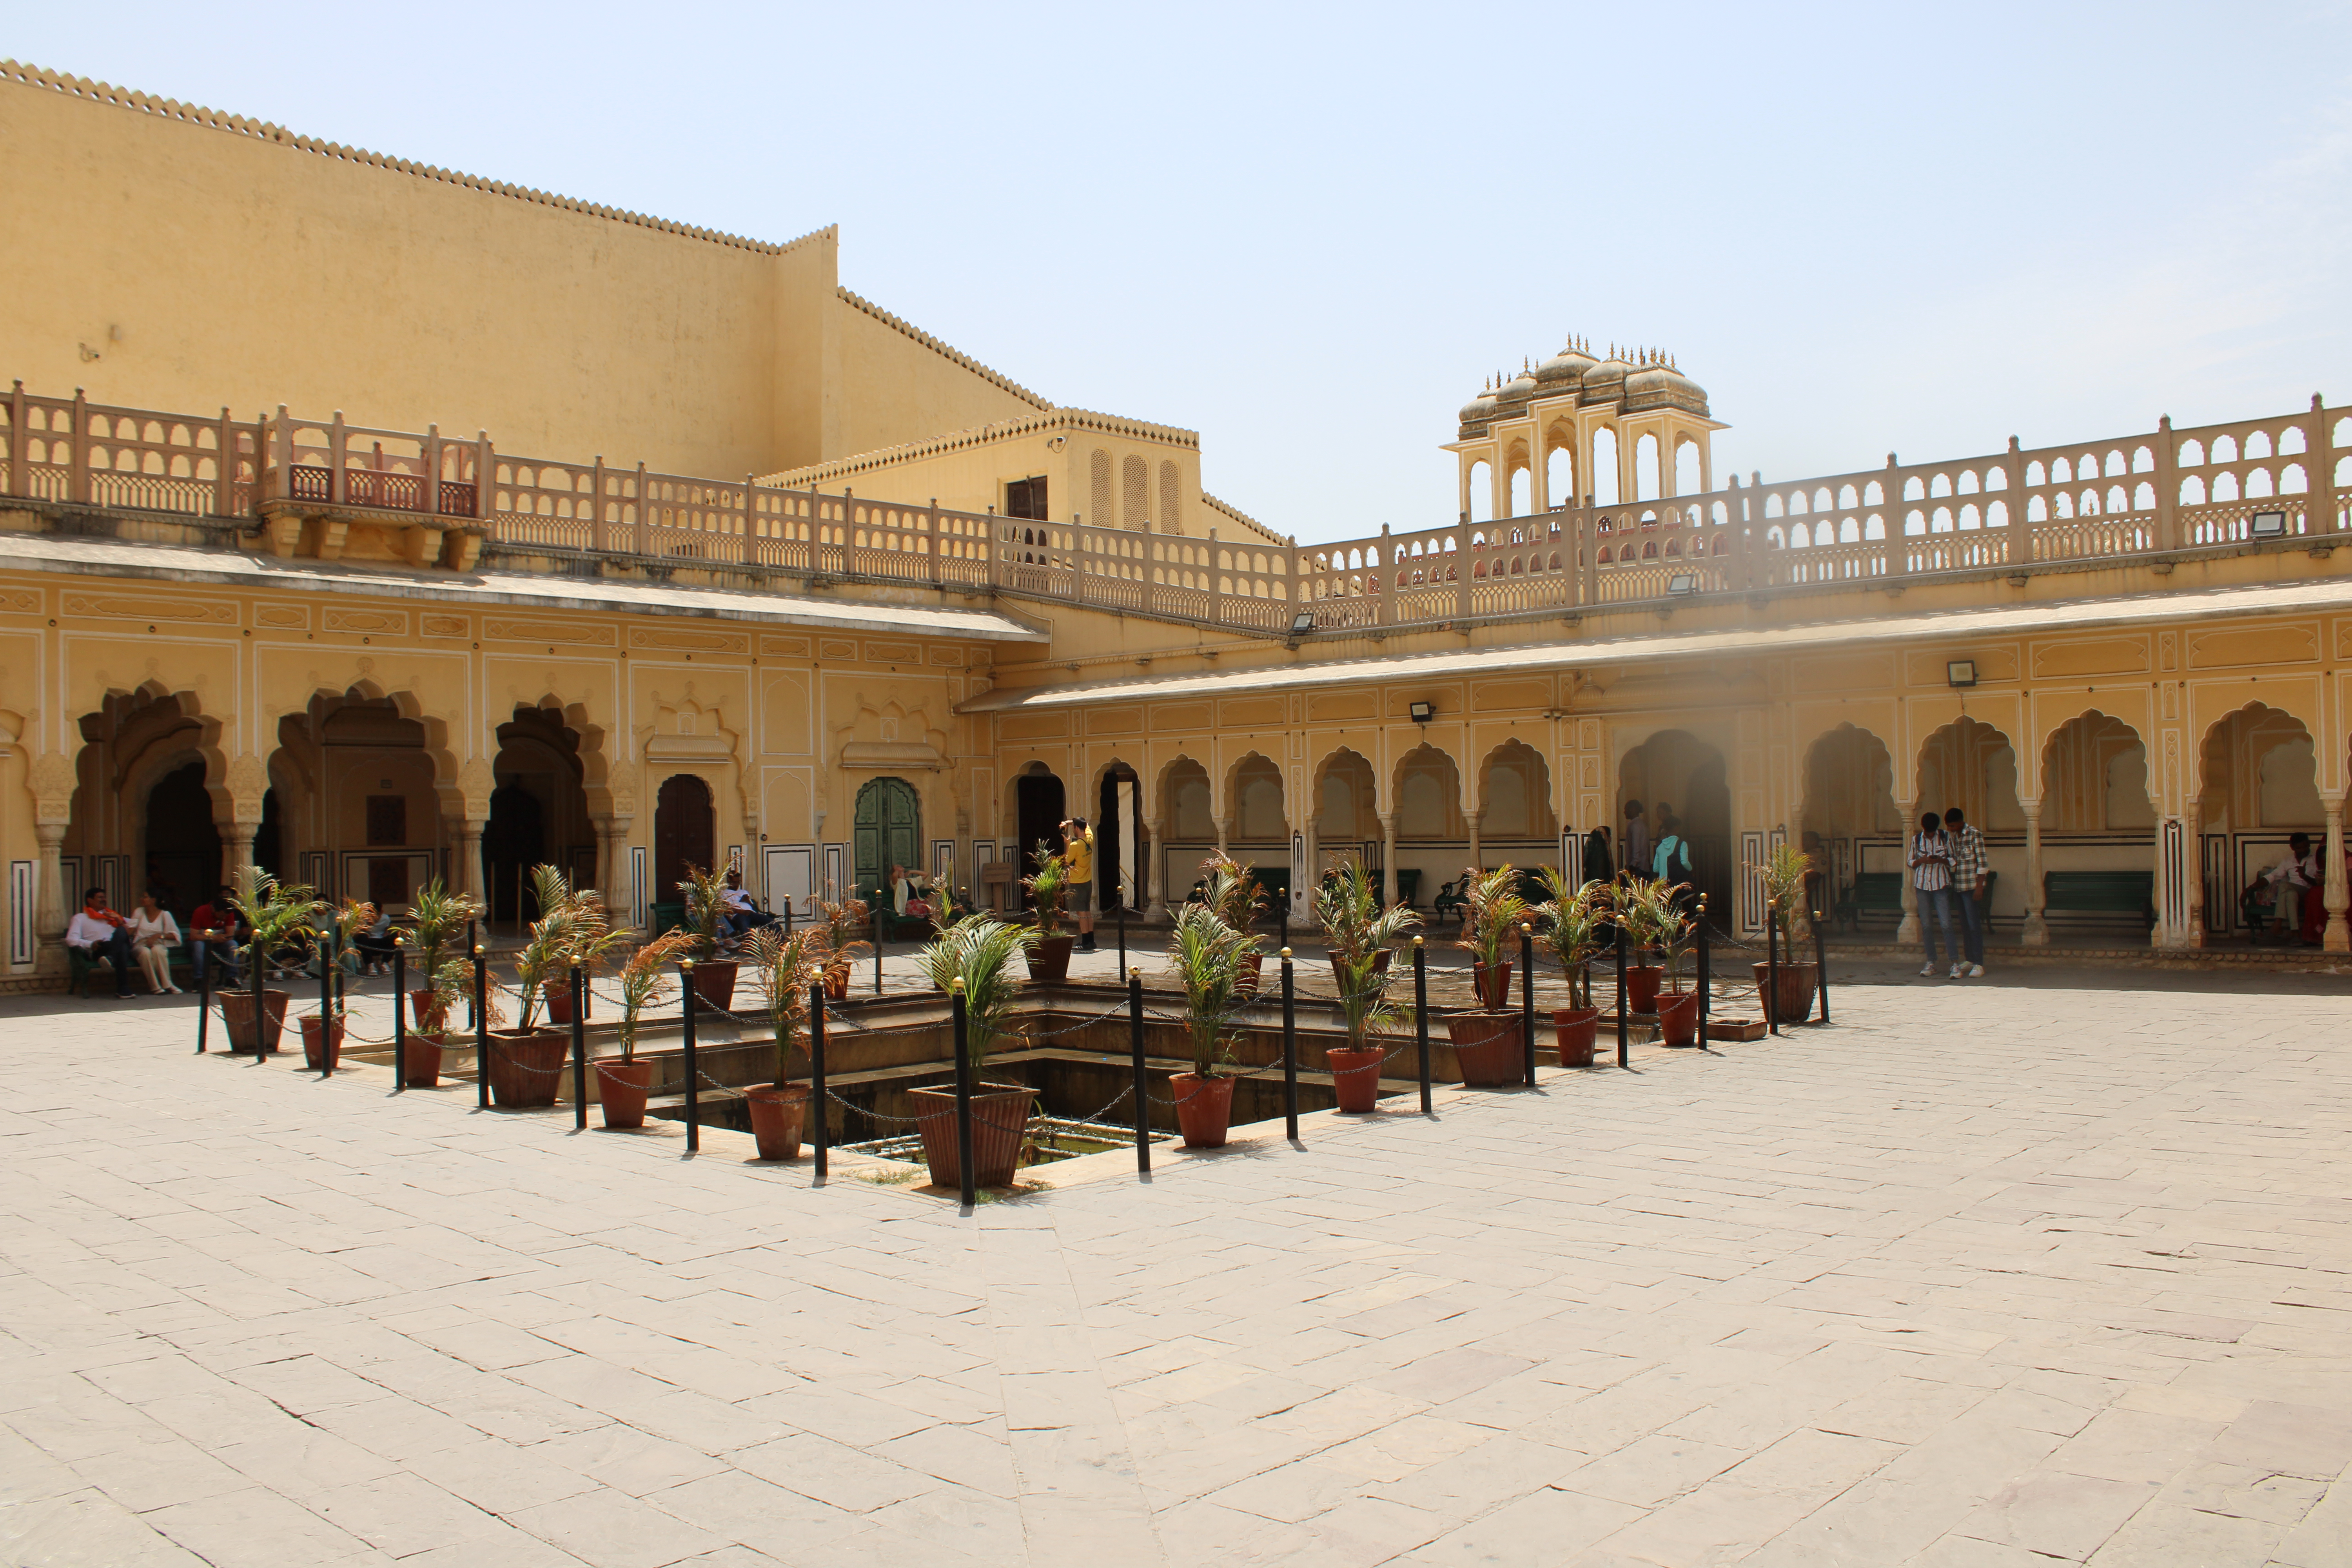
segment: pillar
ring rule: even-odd
[[[628,923],[632,914],[625,869],[628,817],[592,816],[590,820],[595,836],[597,853],[597,877],[600,894],[616,926]]]
[[[221,837],[223,852],[224,879],[231,887],[242,889],[244,875],[254,864],[254,845],[259,823],[232,818],[228,823],[217,825]]]
[[[453,875],[454,890],[487,902],[487,893],[483,884],[481,856],[481,840],[486,819],[469,818],[460,819],[457,835],[457,852]]]
[[[1378,814],[1383,837],[1383,855],[1382,896],[1384,904],[1392,906],[1400,900],[1400,881],[1397,859],[1397,813]]]
[[[2050,934],[2043,916],[2044,898],[2041,827],[2041,799],[2020,800],[2026,822],[2025,915],[2021,936],[2021,946],[2048,946]]]
[[[1139,823],[1143,861],[1149,874],[1145,884],[1149,901],[1142,917],[1148,921],[1169,918],[1164,896],[1166,879],[1160,847],[1165,837],[1165,824],[1160,820],[1150,820]]]
[[[1233,820],[1230,816],[1219,816],[1213,818],[1215,830],[1216,848],[1221,855],[1229,854],[1228,843]]]
[[[2191,948],[2201,948],[2208,944],[2204,915],[2205,897],[2201,825],[2202,821],[2201,800],[2193,796],[2185,802],[2182,821],[2187,846],[2184,879],[2187,929],[2180,944]]]
[[[1301,875],[1293,891],[1294,921],[1303,924],[1312,921],[1315,903],[1320,882],[1319,833],[1316,817],[1310,816],[1292,831],[1303,841]]]
[[[1468,834],[1469,865],[1474,871],[1483,873],[1486,868],[1483,864],[1480,830],[1484,813],[1465,813]]]
[[[2352,893],[2347,892],[2343,805],[2340,799],[2326,803],[2326,829],[2323,847],[2325,902],[2327,917],[2323,938],[2324,950],[2334,952],[2352,952],[2352,928],[2347,928],[2347,909],[2352,909]]]
[[[64,821],[36,821],[36,832],[39,855],[35,917],[36,936],[42,944],[61,941],[68,917],[68,907],[64,891],[61,850],[68,825]]]
[[[1903,823],[1903,833],[1897,864],[1901,878],[1901,919],[1895,935],[1897,944],[1919,942],[1922,937],[1917,892],[1913,874],[1907,864],[1912,838],[1917,831],[1914,800],[1896,800],[1896,814]]]

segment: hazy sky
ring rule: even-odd
[[[2352,191],[2352,8],[2344,5],[1369,6],[671,5],[30,5],[0,0],[0,54],[457,169],[775,241],[839,222],[843,282],[1054,400],[1199,429],[1209,489],[1305,540],[1441,522],[1453,510],[1453,417],[1486,373],[1554,352],[1568,334],[1671,350],[1732,428],[1717,437],[1717,468],[1785,477],[2071,438],[2299,408],[2315,390],[2352,404],[2347,197]]]

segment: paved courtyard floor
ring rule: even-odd
[[[1308,1118],[1303,1137],[976,1209],[868,1183],[753,1164],[731,1133],[687,1161],[676,1138],[572,1132],[570,1118],[476,1113],[469,1092],[391,1094],[380,1071],[318,1080],[297,1064],[194,1058],[185,1009],[39,998],[0,1005],[0,1552],[6,1563],[891,1564],[2352,1564],[2352,1037],[2344,980],[2262,975],[2199,985],[2045,973],[1990,986],[1880,984],[1841,991],[1833,1027],[1545,1079],[1538,1091],[1445,1096],[1436,1117]]]

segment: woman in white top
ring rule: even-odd
[[[127,919],[127,927],[131,936],[133,951],[152,994],[179,994],[182,990],[171,981],[171,952],[182,942],[182,934],[173,915],[162,906],[152,889],[147,890],[138,906]]]

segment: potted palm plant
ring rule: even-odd
[[[1387,994],[1393,944],[1421,921],[1408,905],[1382,906],[1373,879],[1359,861],[1344,862],[1318,889],[1315,911],[1328,947],[1347,1045],[1325,1049],[1342,1112],[1370,1112],[1378,1106],[1379,1068],[1384,1054],[1369,1037],[1399,1016]]]
[[[309,944],[320,902],[312,888],[282,882],[256,866],[243,869],[234,901],[249,935],[242,949],[247,975],[258,980],[271,963]],[[262,991],[261,1017],[257,1021],[254,990],[240,986],[221,993],[223,1014],[234,1051],[276,1051],[290,994],[284,990]]]
[[[1626,877],[1616,900],[1629,939],[1645,950],[1660,953],[1664,959],[1664,983],[1655,994],[1654,1005],[1664,1042],[1671,1047],[1696,1043],[1699,997],[1697,991],[1682,989],[1681,963],[1693,925],[1679,905],[1686,888],[1658,879]]]
[[[538,1027],[537,1015],[550,982],[566,982],[572,963],[593,969],[619,936],[610,926],[599,896],[593,890],[574,890],[561,868],[542,863],[532,869],[533,891],[541,914],[514,959],[520,1014],[515,1029],[492,1032],[499,1047],[488,1068],[492,1095],[498,1104],[513,1109],[552,1105],[569,1042],[565,1032]]]
[[[869,919],[869,905],[853,896],[845,900],[818,900],[816,925],[822,931],[825,960],[822,977],[827,997],[837,1001],[847,997],[853,963],[871,950],[871,944],[856,937],[855,932],[866,928]]]
[[[1532,910],[1540,921],[1539,935],[1561,965],[1568,985],[1570,1006],[1552,1013],[1559,1063],[1563,1067],[1591,1066],[1596,1041],[1599,1014],[1591,996],[1591,961],[1600,953],[1609,924],[1609,885],[1592,879],[1572,887],[1559,869],[1546,867],[1538,872],[1548,898]]]
[[[1025,1141],[1035,1091],[1020,1084],[985,1081],[983,1075],[990,1051],[1012,1030],[1019,987],[1010,970],[1011,959],[1040,940],[1035,931],[982,913],[947,925],[921,951],[925,971],[951,992],[961,989],[965,1003],[967,1058],[972,1081],[973,1163],[977,1185],[1003,1186],[1012,1183]],[[951,1088],[916,1088],[909,1091],[933,1186],[955,1188],[961,1184],[961,1154],[954,1091]]]
[[[310,931],[312,952],[323,979],[322,995],[331,999],[325,1012],[305,1015],[300,1017],[306,1064],[310,1069],[332,1071],[338,1065],[346,1026],[342,978],[358,973],[361,960],[354,942],[358,933],[373,927],[378,919],[376,906],[366,901],[348,899],[331,913],[323,902],[318,906],[319,914],[328,917],[323,926],[315,918]]]
[[[1187,903],[1178,911],[1169,950],[1169,971],[1186,995],[1185,1026],[1191,1040],[1192,1069],[1170,1079],[1184,1143],[1192,1148],[1220,1147],[1227,1141],[1234,1079],[1217,1071],[1233,1059],[1230,1027],[1234,1011],[1247,997],[1240,984],[1245,956],[1257,951],[1258,937],[1228,925],[1209,903]]]
[[[1070,884],[1070,868],[1066,855],[1055,849],[1050,840],[1040,840],[1034,852],[1035,872],[1022,880],[1034,908],[1036,942],[1024,947],[1024,957],[1033,984],[1057,984],[1066,980],[1076,937],[1060,931],[1061,916]]]
[[[776,1056],[773,1082],[744,1090],[760,1160],[786,1161],[796,1159],[809,1104],[809,1087],[791,1082],[791,1057],[808,1017],[812,990],[818,986],[827,956],[820,930],[803,926],[788,934],[773,925],[751,931],[744,943],[772,1027]]]
[[[726,879],[723,873],[688,863],[684,868],[684,879],[676,887],[684,896],[681,929],[691,936],[700,955],[694,965],[694,983],[698,998],[703,1005],[722,1013],[730,1010],[739,968],[737,961],[719,957],[724,941]]]
[[[1759,961],[1752,965],[1755,983],[1770,1023],[1801,1022],[1810,1016],[1819,978],[1818,964],[1796,958],[1798,932],[1811,931],[1811,912],[1806,907],[1807,885],[1813,869],[1811,858],[1799,847],[1783,841],[1774,847],[1761,862],[1748,862],[1744,869],[1759,883],[1764,893],[1767,917],[1780,933],[1781,955],[1779,967],[1777,996],[1769,994],[1773,985],[1770,963]]]
[[[467,959],[462,941],[465,929],[485,913],[482,903],[467,894],[450,892],[437,877],[415,892],[401,927],[417,978],[423,982],[408,999],[415,1029],[434,1037],[436,1048],[445,1027],[450,996],[462,994],[463,976],[445,990],[440,981],[443,969],[454,962],[462,966]]]
[[[626,1131],[642,1127],[656,1064],[635,1057],[643,1009],[667,999],[667,966],[690,954],[696,939],[675,930],[643,944],[623,966],[617,977],[623,1013],[618,1026],[619,1059],[597,1061],[598,1092],[605,1128]]]
[[[1521,1082],[1524,1068],[1523,1017],[1507,1005],[1513,967],[1505,946],[1528,913],[1517,870],[1507,864],[1486,874],[1465,868],[1461,931],[1456,945],[1473,953],[1473,975],[1478,1008],[1449,1015],[1446,1023],[1464,1082],[1475,1086],[1496,1086]]]
[[[1202,902],[1236,933],[1250,934],[1263,916],[1267,901],[1254,869],[1233,859],[1223,849],[1217,849],[1202,864]],[[1254,994],[1261,985],[1264,951],[1255,942],[1241,957],[1240,992],[1244,994]]]

